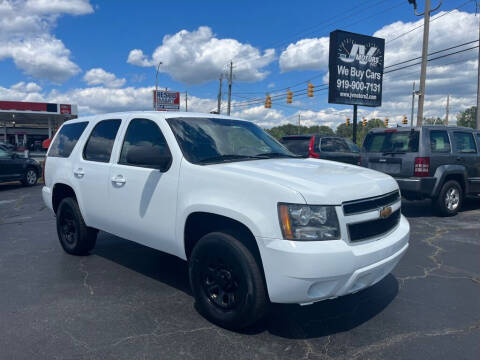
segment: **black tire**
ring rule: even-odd
[[[60,243],[65,252],[75,255],[86,255],[95,247],[97,235],[97,230],[86,226],[77,203],[75,199],[71,198],[65,198],[60,203],[56,214],[57,232]]]
[[[462,188],[458,182],[454,180],[449,180],[443,184],[438,196],[434,201],[433,204],[435,206],[435,210],[442,216],[452,216],[458,213],[462,206],[463,202],[463,192]]]
[[[210,321],[222,327],[233,330],[242,329],[254,323],[264,316],[268,307],[267,293],[260,267],[252,254],[245,245],[231,235],[219,232],[213,232],[202,237],[194,247],[189,263],[190,284],[196,301],[196,306],[199,312]]]
[[[35,169],[31,167],[28,167],[25,172],[24,177],[21,182],[25,186],[33,186],[37,183],[38,179],[38,175]]]

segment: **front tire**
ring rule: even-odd
[[[86,255],[95,247],[97,234],[97,230],[91,228],[86,225],[82,216],[76,200],[72,198],[65,198],[60,203],[56,214],[57,232],[60,243],[65,252],[75,255]]]
[[[459,183],[455,180],[452,180],[445,182],[440,191],[439,195],[434,202],[436,209],[441,216],[452,216],[458,213],[462,205],[463,201],[463,191]]]
[[[189,263],[190,284],[196,301],[197,308],[202,315],[212,322],[222,327],[234,330],[244,328],[252,324],[262,318],[266,312],[268,305],[267,295],[264,281],[259,265],[252,254],[245,245],[231,235],[219,232],[213,232],[202,237],[194,247]]]
[[[38,176],[36,171],[32,168],[27,168],[23,179],[22,180],[22,184],[25,186],[33,186],[37,183],[38,179]]]

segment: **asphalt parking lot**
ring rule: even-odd
[[[276,305],[264,321],[241,333],[230,332],[210,324],[196,312],[189,288],[186,263],[162,253],[101,232],[94,253],[87,257],[74,257],[63,252],[57,240],[54,217],[41,201],[41,185],[26,189],[13,183],[0,185],[0,359],[318,359],[478,359],[480,352],[480,199],[469,200],[461,214],[451,218],[438,218],[432,215],[427,202],[409,203],[402,207],[412,226],[412,235],[409,250],[393,273],[371,288],[349,296],[304,307],[293,305]]]

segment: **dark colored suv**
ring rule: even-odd
[[[279,141],[292,152],[303,157],[319,158],[329,160],[359,165],[361,156],[359,147],[349,140],[345,138],[325,135],[293,135],[284,137]]]
[[[468,195],[475,195],[480,194],[480,132],[469,128],[448,126],[425,126],[413,128],[409,127],[370,130],[363,143],[362,165],[391,175],[397,180],[403,196],[408,199],[422,199],[429,198],[433,200],[432,204],[440,214],[447,216],[456,214],[461,207],[464,197]]]
[[[0,148],[0,182],[15,181],[21,181],[24,186],[31,186],[35,185],[42,172],[40,164],[35,160],[28,158],[22,158],[12,152]]]

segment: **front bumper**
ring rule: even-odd
[[[423,177],[419,178],[395,178],[399,186],[402,196],[409,198],[416,199],[420,199],[432,196],[432,193],[435,186],[436,180],[434,177]]]
[[[408,247],[410,229],[408,221],[402,216],[398,225],[395,229],[377,239],[373,239],[357,243],[353,243],[343,240],[307,242],[291,241],[281,239],[259,238],[262,243],[260,248],[270,300],[279,303],[296,303],[305,304],[353,293],[370,286],[378,282],[390,273],[405,253]]]

